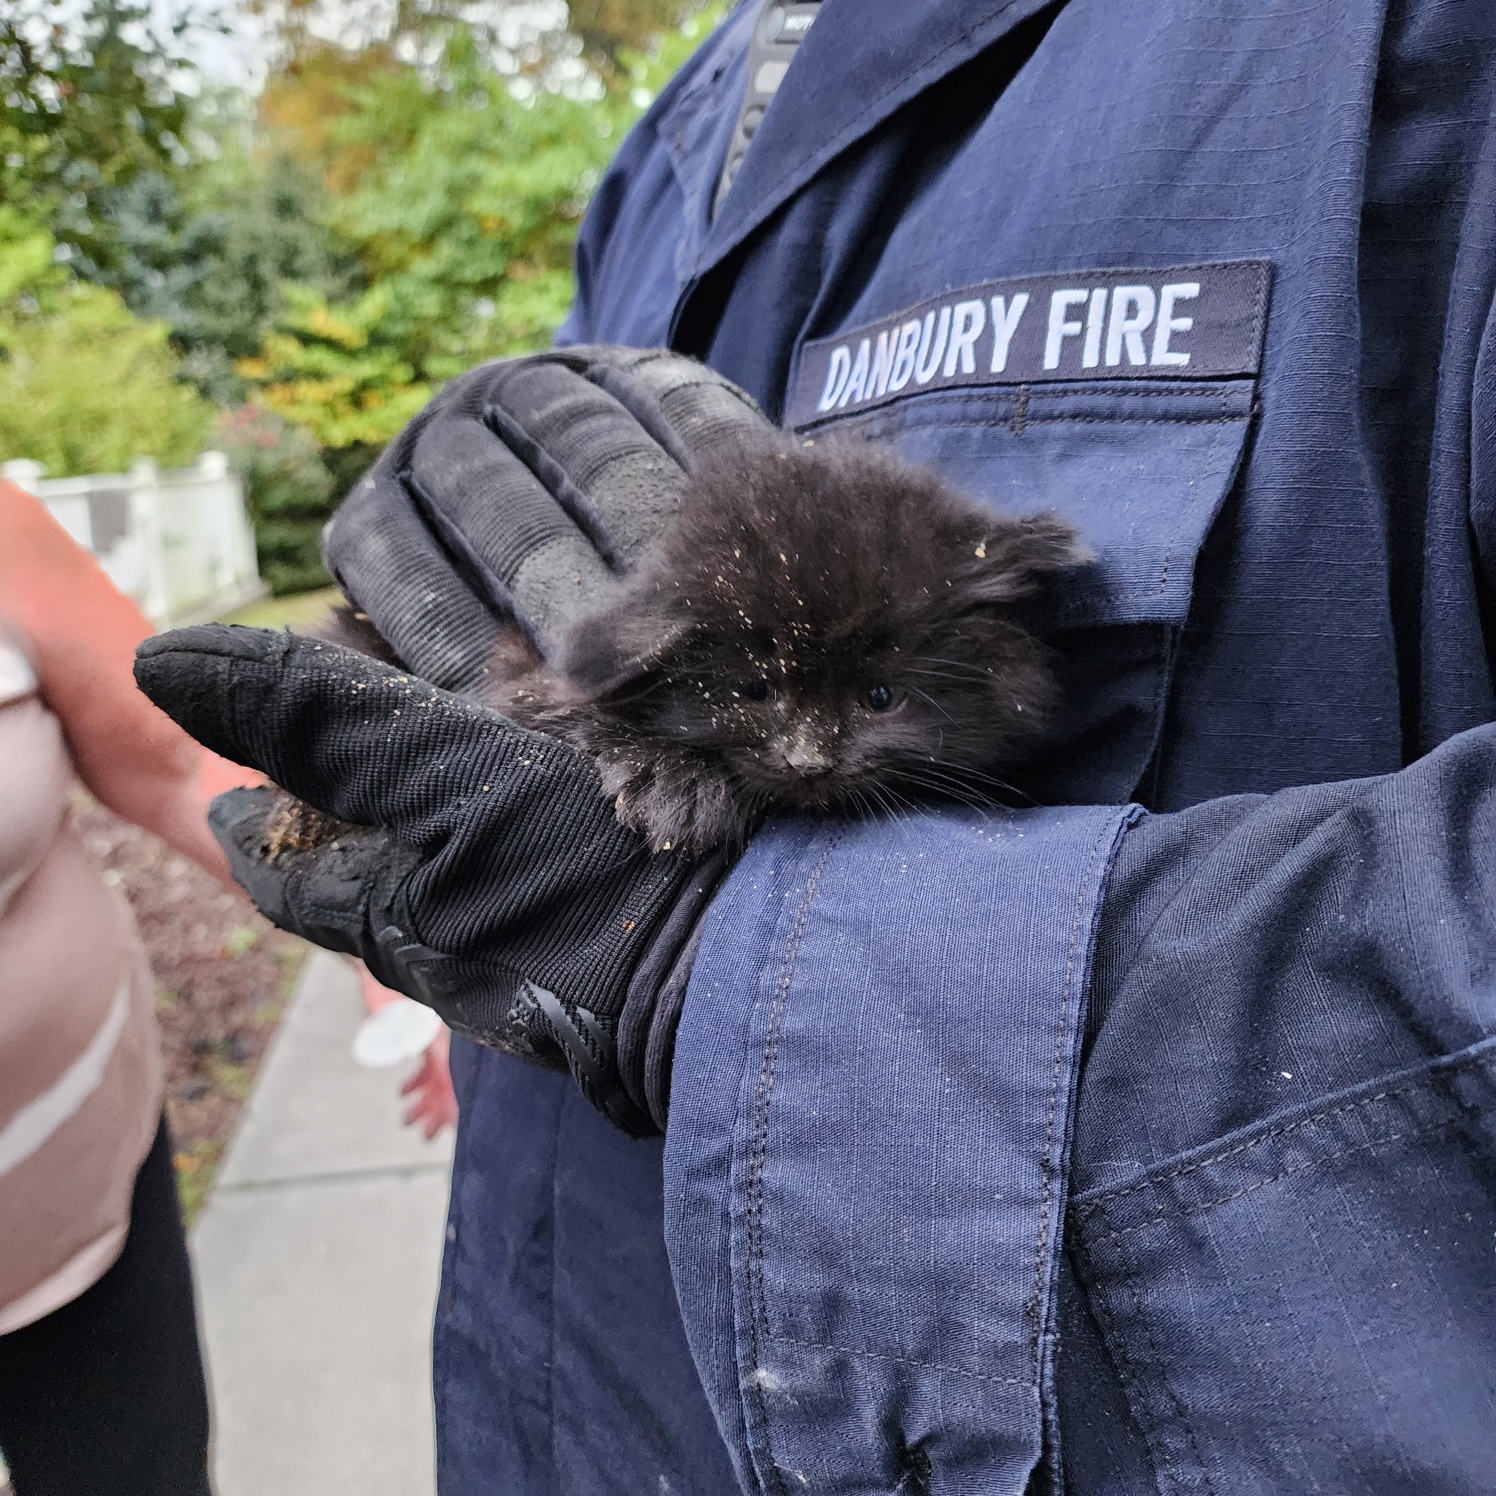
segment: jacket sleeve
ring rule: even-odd
[[[1052,1350],[1050,1302],[1087,979],[1107,870],[1132,810],[1108,807],[948,814],[845,825],[780,822],[757,838],[716,899],[695,965],[677,1042],[666,1145],[666,1236],[692,1351],[747,1490],[799,1489],[793,1471],[813,1490],[1022,1490],[1041,1443],[1039,1388]],[[969,1484],[914,1482],[923,1457]]]
[[[1056,1253],[1063,1239],[1120,1364],[1145,1352],[1125,1379],[1157,1460],[1219,1470],[1209,1438],[1283,1440],[1300,1404],[1347,1423],[1373,1412],[1380,1442],[1436,1469],[1471,1461],[1467,1490],[1480,1488],[1477,1421],[1451,1389],[1492,1390],[1490,1316],[1472,1312],[1491,1290],[1489,1172],[1496,1089],[1496,727],[1482,727],[1392,776],[1218,800],[1167,816],[1112,808],[930,815],[906,822],[817,830],[789,823],[758,840],[719,898],[696,967],[679,1035],[667,1146],[667,1233],[689,1337],[748,1490],[779,1490],[775,1469],[803,1471],[814,1489],[889,1489],[930,1460],[947,1491],[1023,1491],[1053,1417]],[[1272,1337],[1230,1365],[1231,1325],[1281,1313],[1287,1296],[1304,1324],[1323,1322],[1317,1359]],[[1321,1235],[1350,1197],[1356,1237],[1378,1242],[1377,1273]],[[1429,1199],[1472,1225],[1458,1241],[1429,1240]],[[1188,1420],[1226,1398],[1233,1414],[1203,1432]]]

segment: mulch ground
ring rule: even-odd
[[[80,794],[74,805],[74,823],[110,883],[120,888],[132,907],[153,967],[166,1069],[166,1105],[176,1147],[176,1162],[183,1203],[190,1220],[200,1207],[250,1091],[307,948],[301,941],[274,928],[241,896],[226,891],[196,865]]]

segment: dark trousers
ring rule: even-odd
[[[0,1447],[9,1463],[16,1496],[207,1496],[211,1489],[207,1473],[209,1420],[207,1395],[194,1309],[193,1288],[171,1157],[170,1141],[164,1120],[136,1179],[128,1237],[120,1258],[91,1289],[41,1320],[0,1338]]]

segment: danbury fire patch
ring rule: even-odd
[[[1078,271],[1012,278],[967,287],[842,333],[804,345],[785,423],[795,429],[926,391],[959,387],[1142,378],[1212,379],[1258,373],[1271,275],[1267,261],[1231,261],[1156,269]]]

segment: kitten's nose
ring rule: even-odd
[[[814,742],[796,737],[786,745],[783,754],[785,764],[805,777],[814,777],[829,772],[833,766],[832,760],[824,748]]]

